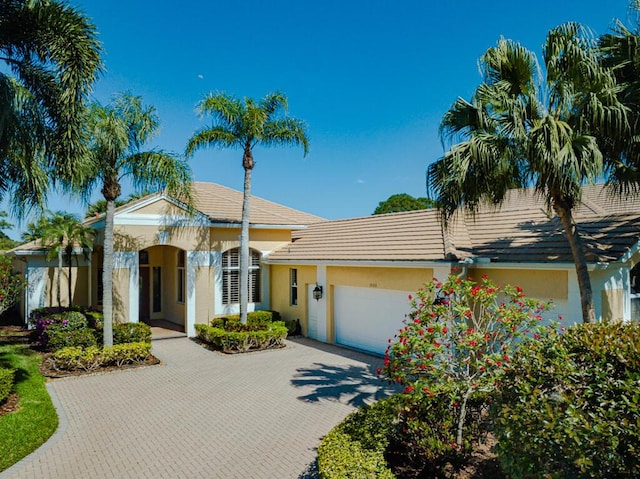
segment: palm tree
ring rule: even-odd
[[[591,285],[579,229],[573,217],[574,207],[580,202],[583,184],[603,177],[610,169],[612,159],[602,145],[610,138],[622,138],[627,128],[627,110],[616,98],[617,86],[611,70],[600,65],[593,38],[576,23],[567,23],[548,32],[544,49],[544,65],[546,75],[543,79],[535,54],[513,41],[501,39],[480,58],[484,80],[470,101],[458,99],[444,117],[441,124],[441,137],[455,144],[436,162],[428,167],[428,187],[432,190],[445,222],[462,206],[474,212],[481,203],[501,204],[509,188],[533,186],[535,190],[557,214],[564,228],[575,264],[580,291],[583,322],[595,322]]]
[[[23,206],[40,206],[48,185],[48,174],[68,185],[77,174],[86,152],[83,134],[85,102],[101,65],[100,56],[101,48],[96,36],[96,29],[85,16],[62,1],[52,0],[3,0],[0,4],[0,58],[7,66],[0,73],[0,198],[8,194],[11,198],[14,210],[18,215],[24,211]]]
[[[49,211],[48,216],[39,224],[42,226],[41,235],[42,244],[49,248],[48,259],[51,260],[57,258],[58,262],[58,266],[56,274],[57,286],[57,301],[58,307],[62,307],[61,300],[61,276],[63,265],[63,259],[66,247],[69,243],[67,236],[68,231],[73,223],[79,223],[78,219],[75,215],[65,212],[59,211],[54,213]],[[68,279],[69,283],[69,305],[71,305],[71,278],[70,274]]]
[[[121,180],[128,176],[136,188],[167,189],[168,193],[191,205],[191,170],[184,160],[166,152],[158,150],[142,151],[143,146],[157,131],[159,124],[155,109],[143,105],[141,98],[124,93],[116,96],[111,103],[105,106],[95,104],[91,106],[88,127],[91,138],[91,169],[87,172],[81,189],[89,193],[97,183],[102,185],[101,191],[107,204],[106,208],[103,265],[103,303],[104,325],[104,346],[111,346],[113,341],[113,285],[112,281],[114,240],[113,235],[115,202],[121,193]]]
[[[286,116],[287,108],[287,98],[277,91],[266,95],[260,102],[246,97],[243,101],[223,93],[210,93],[197,105],[198,112],[202,115],[212,115],[214,124],[197,130],[189,140],[186,149],[187,156],[191,156],[196,150],[207,147],[235,148],[243,151],[242,165],[244,169],[244,183],[240,247],[240,276],[239,280],[240,318],[242,323],[246,323],[248,302],[249,230],[249,223],[251,188],[251,174],[254,167],[253,150],[254,146],[299,145],[303,147],[305,157],[308,151],[308,142],[305,124],[300,120]]]

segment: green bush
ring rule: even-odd
[[[14,382],[14,375],[15,371],[13,369],[1,368],[0,366],[0,404],[2,404],[8,397],[12,390]]]
[[[341,423],[332,429],[322,441],[318,449],[318,462],[319,474],[322,479],[342,479],[391,478],[395,477],[389,468],[385,459],[384,454],[389,442],[389,435],[397,416],[397,399],[393,397],[362,408],[349,416]]]
[[[113,327],[113,344],[135,343],[140,342],[151,342],[152,336],[151,327],[144,323],[139,322],[137,323],[131,323],[115,324]]]
[[[55,370],[70,371],[78,370],[93,371],[100,367],[111,366],[116,366],[120,367],[126,364],[133,364],[145,361],[150,354],[151,348],[151,344],[147,342],[137,342],[133,343],[120,344],[101,349],[95,346],[86,348],[76,347],[67,347],[54,352],[49,359],[50,364]]]
[[[53,350],[68,346],[79,345],[90,345],[91,340],[87,338],[86,332],[75,334],[78,331],[82,331],[88,329],[88,322],[84,314],[78,311],[68,310],[63,310],[60,308],[41,308],[32,312],[31,318],[38,318],[35,324],[35,328],[31,336],[31,340],[38,343],[44,350]],[[75,337],[79,342],[74,344]]]
[[[196,324],[196,335],[200,340],[209,344],[215,349],[227,352],[246,352],[250,350],[267,349],[272,349],[282,347],[287,334],[287,329],[283,322],[279,321],[275,321],[263,326],[267,329],[240,331],[229,331],[218,327],[214,327],[200,324]],[[229,328],[229,320],[224,326]]]
[[[85,348],[97,345],[96,340],[93,330],[87,327],[78,329],[56,328],[51,328],[46,332],[47,340],[47,350],[56,351],[62,348],[75,346]]]
[[[492,410],[494,432],[499,442],[496,449],[504,471],[514,478],[623,478],[640,477],[640,323],[625,324],[610,324],[580,325],[568,329],[564,335],[554,335],[539,342],[529,344],[515,357],[510,370],[501,382],[496,403]]]
[[[274,311],[254,311],[247,313],[247,325],[266,325],[272,322],[281,320],[280,312]],[[229,330],[237,324],[241,324],[239,314],[231,315],[214,318],[210,321],[210,326]]]

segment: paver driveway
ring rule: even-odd
[[[167,364],[129,371],[53,381],[48,385],[58,403],[61,425],[58,431],[40,450],[1,474],[0,478],[259,478],[299,478],[315,458],[320,438],[356,407],[380,398],[390,392],[376,376],[377,358],[304,339],[289,343],[289,349],[236,356],[224,356],[207,350],[184,338],[153,341],[153,353]]]

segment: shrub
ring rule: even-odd
[[[405,321],[405,327],[398,332],[395,341],[389,340],[382,371],[388,380],[404,387],[401,398],[404,404],[396,432],[397,438],[413,456],[427,459],[430,463],[447,462],[458,454],[466,454],[480,439],[485,426],[485,405],[497,382],[509,368],[512,355],[519,345],[530,339],[538,339],[542,333],[540,314],[549,307],[546,303],[526,298],[521,288],[512,286],[498,287],[485,277],[478,283],[452,275],[443,283],[434,278],[418,292],[416,298],[409,297],[413,308]]]
[[[32,341],[36,342],[44,349],[49,350],[53,350],[68,346],[89,346],[95,343],[95,338],[88,338],[91,332],[88,328],[88,323],[86,318],[81,312],[75,311],[62,311],[58,308],[42,308],[39,310],[35,310],[31,317],[38,318],[35,324],[35,328],[32,334]],[[54,313],[51,311],[58,311]]]
[[[144,323],[139,322],[137,323],[131,323],[115,324],[113,327],[113,341],[114,345],[126,343],[151,342],[152,334],[150,326]]]
[[[0,366],[0,404],[2,404],[8,397],[12,390],[14,382],[15,375],[15,371],[13,369],[1,368]]]
[[[275,311],[255,311],[247,313],[247,325],[266,325],[272,322],[281,320],[280,312]],[[224,316],[213,318],[210,322],[210,326],[230,330],[227,328],[235,326],[226,326],[229,325],[241,324],[240,321],[239,315],[234,315]]]
[[[111,366],[116,366],[120,367],[126,364],[133,364],[145,361],[150,354],[151,348],[151,344],[146,342],[137,342],[116,345],[102,349],[94,346],[88,348],[74,347],[67,347],[54,352],[49,359],[50,364],[54,369],[68,371],[78,370],[93,371],[100,367]]]
[[[351,414],[341,423],[332,429],[322,441],[318,449],[318,462],[319,474],[322,479],[365,478],[391,478],[395,477],[387,465],[384,455],[388,442],[389,433],[396,418],[397,403],[395,398],[387,398],[370,406],[366,406]]]
[[[93,330],[87,327],[78,329],[56,328],[53,327],[46,331],[46,349],[52,351],[56,351],[62,348],[74,346],[85,348],[97,345],[96,339]]]
[[[608,324],[580,325],[569,328],[564,335],[552,335],[541,342],[527,345],[514,359],[511,369],[501,382],[496,404],[492,411],[495,433],[499,441],[496,449],[503,468],[512,478],[621,478],[640,477],[640,323],[627,324]]]
[[[256,327],[258,325],[248,326],[250,330],[234,331],[236,330],[228,331],[224,329],[200,324],[196,324],[196,335],[200,340],[209,344],[215,349],[227,352],[246,352],[250,350],[267,349],[272,349],[282,347],[287,334],[287,329],[283,322],[277,321],[262,327],[267,329],[251,330],[252,327]],[[230,329],[235,329],[237,325],[232,325]],[[228,321],[224,326],[228,326]]]

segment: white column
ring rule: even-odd
[[[210,267],[210,256],[208,251],[188,251],[186,255],[186,320],[185,331],[188,337],[192,337],[196,334],[195,330],[197,305],[196,298],[196,293],[197,269],[203,267]]]
[[[317,318],[318,323],[317,327],[318,341],[327,342],[327,326],[328,322],[327,317],[327,297],[329,286],[327,283],[327,270],[325,265],[317,265],[317,274],[316,279],[317,283],[323,287],[323,297],[318,301]]]
[[[40,308],[45,306],[46,298],[46,286],[48,267],[34,267],[27,265],[26,272],[26,279],[28,283],[25,293],[26,302],[25,309],[25,321],[28,321],[31,313],[34,309]]]

